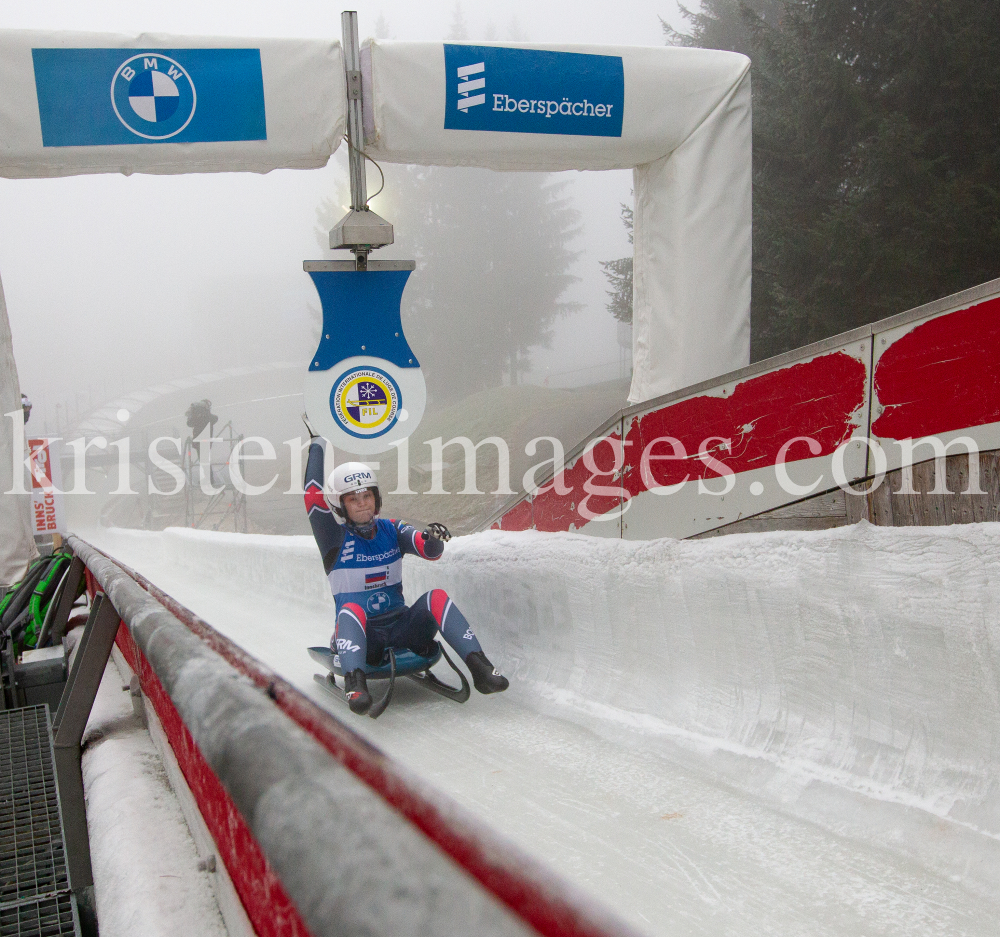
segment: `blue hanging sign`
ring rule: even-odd
[[[321,341],[309,365],[304,392],[306,412],[314,428],[336,446],[353,453],[370,454],[387,450],[396,442],[409,436],[421,421],[426,401],[426,385],[417,359],[406,340],[401,323],[400,303],[406,282],[416,263],[409,261],[369,261],[367,271],[357,271],[352,261],[305,261],[304,268],[314,281],[322,305],[323,323]]]

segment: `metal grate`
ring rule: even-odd
[[[79,923],[75,899],[70,891],[47,897],[28,900],[18,904],[0,906],[0,937],[60,937],[80,934]]]
[[[52,746],[51,726],[47,706],[41,705],[0,712],[0,937],[38,935],[79,934],[75,905],[69,883]]]

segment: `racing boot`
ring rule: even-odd
[[[464,660],[472,675],[474,684],[478,692],[486,694],[501,692],[507,689],[509,685],[508,680],[501,674],[481,651],[476,651],[468,654]]]
[[[360,715],[366,714],[371,707],[372,700],[367,687],[365,671],[358,668],[344,675],[345,693],[351,711]]]

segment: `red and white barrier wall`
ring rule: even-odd
[[[1000,279],[620,412],[569,455],[564,470],[484,525],[505,530],[581,531],[588,534],[638,540],[695,535],[906,465],[935,458],[935,448],[918,440],[934,437],[952,453],[967,450],[955,440],[966,438],[982,451],[1000,447]]]

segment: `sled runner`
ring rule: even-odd
[[[436,651],[429,657],[421,656],[408,649],[386,649],[381,662],[375,666],[365,664],[364,669],[367,681],[388,680],[389,684],[384,696],[372,705],[367,714],[374,719],[383,713],[391,701],[396,676],[406,676],[435,693],[459,703],[464,703],[469,699],[471,690],[467,679],[444,650],[440,643],[435,641]],[[347,702],[343,687],[337,683],[336,677],[343,677],[339,656],[334,654],[328,647],[310,647],[308,651],[311,657],[329,671],[324,675],[316,674],[314,678],[322,687],[342,701]],[[442,682],[430,670],[442,657],[460,678],[461,687],[456,688]]]

